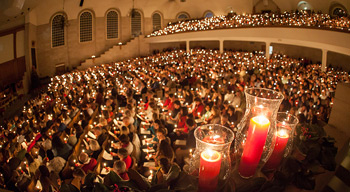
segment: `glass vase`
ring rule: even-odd
[[[184,170],[191,175],[198,176],[198,191],[220,191],[220,187],[225,180],[229,177],[231,169],[230,148],[232,142],[234,138],[234,134],[232,130],[220,125],[214,124],[207,124],[209,125],[204,125],[197,128],[194,133],[196,141],[196,148],[190,158],[189,164]]]
[[[259,174],[261,169],[270,156],[273,150],[272,146],[274,146],[274,136],[276,125],[276,118],[279,107],[283,99],[282,93],[270,89],[256,88],[245,88],[246,106],[245,114],[237,126],[238,130],[236,134],[234,157],[235,157],[235,169],[242,178],[247,179]]]
[[[289,155],[292,149],[293,145],[293,138],[295,129],[298,123],[299,122],[297,117],[288,113],[284,112],[278,112],[277,115],[276,122],[277,120],[276,126],[276,130],[274,136],[275,143],[273,149],[273,151],[270,157],[264,166],[263,170],[273,170],[277,169],[283,159],[284,158]]]

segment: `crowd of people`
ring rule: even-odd
[[[214,16],[209,18],[197,19],[192,19],[184,21],[180,21],[173,23],[169,23],[169,25],[163,29],[155,31],[146,37],[158,36],[190,31],[199,31],[230,28],[251,27],[277,26],[286,27],[309,27],[348,32],[350,31],[350,19],[347,17],[340,17],[332,18],[327,14],[315,14],[317,13],[310,14],[306,12],[303,11],[295,13],[288,13],[286,12],[282,14],[247,14],[227,16],[222,15],[218,16]]]
[[[126,191],[130,188],[137,191],[153,191],[181,187],[182,170],[195,146],[194,129],[203,124],[221,124],[236,132],[238,124],[243,115],[245,108],[244,89],[250,87],[274,89],[283,93],[284,98],[279,111],[285,111],[298,116],[300,122],[314,124],[328,121],[336,87],[338,82],[350,82],[350,73],[329,67],[324,73],[319,64],[306,64],[301,60],[289,58],[284,55],[273,54],[270,59],[266,59],[264,52],[248,52],[226,51],[221,54],[215,50],[196,49],[189,52],[181,50],[172,50],[145,57],[132,59],[121,62],[97,66],[81,71],[76,71],[53,77],[47,89],[38,96],[28,101],[20,114],[6,121],[1,127],[0,155],[1,169],[0,183],[2,188],[17,191]]]

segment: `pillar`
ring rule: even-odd
[[[327,54],[328,50],[324,49],[322,49],[322,64],[321,69],[324,73],[327,69]]]
[[[190,41],[188,41],[190,40],[186,41],[186,52],[189,52],[190,50]]]
[[[220,53],[223,53],[224,51],[224,40],[219,40],[219,49]]]
[[[271,44],[271,42],[265,42],[266,46],[265,47],[265,55],[268,60],[270,57],[269,48]]]

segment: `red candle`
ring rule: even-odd
[[[268,131],[270,125],[270,121],[264,116],[254,116],[250,121],[250,123],[248,131],[247,138],[244,145],[244,148],[240,163],[239,168],[238,170],[240,175],[244,178],[248,178],[254,175],[260,161],[260,160],[266,140]]]
[[[220,172],[222,156],[221,155],[218,151],[208,149],[208,150],[203,151],[201,154],[200,162],[199,177],[199,191],[202,192],[207,192],[205,191],[211,192],[215,191],[218,181],[218,177]]]
[[[276,138],[276,140],[273,152],[266,164],[265,163],[264,169],[270,170],[271,169],[276,169],[279,165],[283,157],[285,149],[289,139],[289,136],[286,130],[284,129],[282,129],[278,131],[275,136]]]

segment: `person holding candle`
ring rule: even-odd
[[[187,107],[182,107],[180,108],[179,117],[176,124],[175,125],[174,132],[173,132],[169,134],[169,138],[170,138],[172,143],[178,139],[182,139],[186,138],[188,132],[188,128],[186,125],[186,121],[188,117],[187,116],[188,112]]]
[[[173,125],[177,124],[178,119],[179,121],[180,115],[179,113],[181,109],[181,104],[179,100],[175,100],[173,104],[174,106],[173,111],[172,109],[171,114],[168,118],[168,119],[167,123]],[[170,129],[169,132],[171,132]]]
[[[96,159],[92,158],[89,157],[87,153],[83,152],[81,152],[79,156],[79,161],[78,166],[86,173],[88,173],[89,169],[91,171],[93,171],[95,167],[97,164],[97,163]]]
[[[192,111],[193,117],[196,118],[200,118],[201,114],[204,109],[204,105],[202,103],[200,98],[198,97],[197,96],[194,100],[195,104],[195,106],[193,110]]]
[[[71,152],[72,148],[73,147],[68,144],[63,142],[62,141],[60,138],[61,132],[57,132],[59,133],[55,133],[52,138],[52,149],[55,156],[59,156],[65,159],[69,159],[68,158]]]
[[[129,155],[127,150],[123,148],[122,148],[118,151],[117,155],[120,159],[121,160],[124,162],[125,162],[126,166],[126,170],[127,170],[131,168],[134,162],[133,161],[130,155]]]
[[[106,140],[107,136],[106,132],[105,134],[102,127],[100,126],[95,126],[93,130],[92,130],[95,136],[96,136],[96,140],[97,140],[100,146],[102,146],[103,142]]]
[[[175,152],[176,157],[176,161],[178,165],[183,166],[184,159],[190,156],[190,150],[192,150],[196,148],[196,142],[194,134],[196,127],[195,121],[192,119],[188,119],[186,120],[186,124],[187,126],[189,131],[187,135],[186,141],[186,145],[184,149],[180,148],[177,148]]]
[[[118,160],[114,162],[113,167],[113,171],[117,173],[123,180],[129,180],[129,177],[127,171],[127,167],[125,161],[119,160]]]
[[[206,121],[204,122],[207,122],[209,124],[220,124],[221,118],[220,111],[218,107],[217,106],[213,106],[211,110],[211,114],[209,118],[204,120]]]

